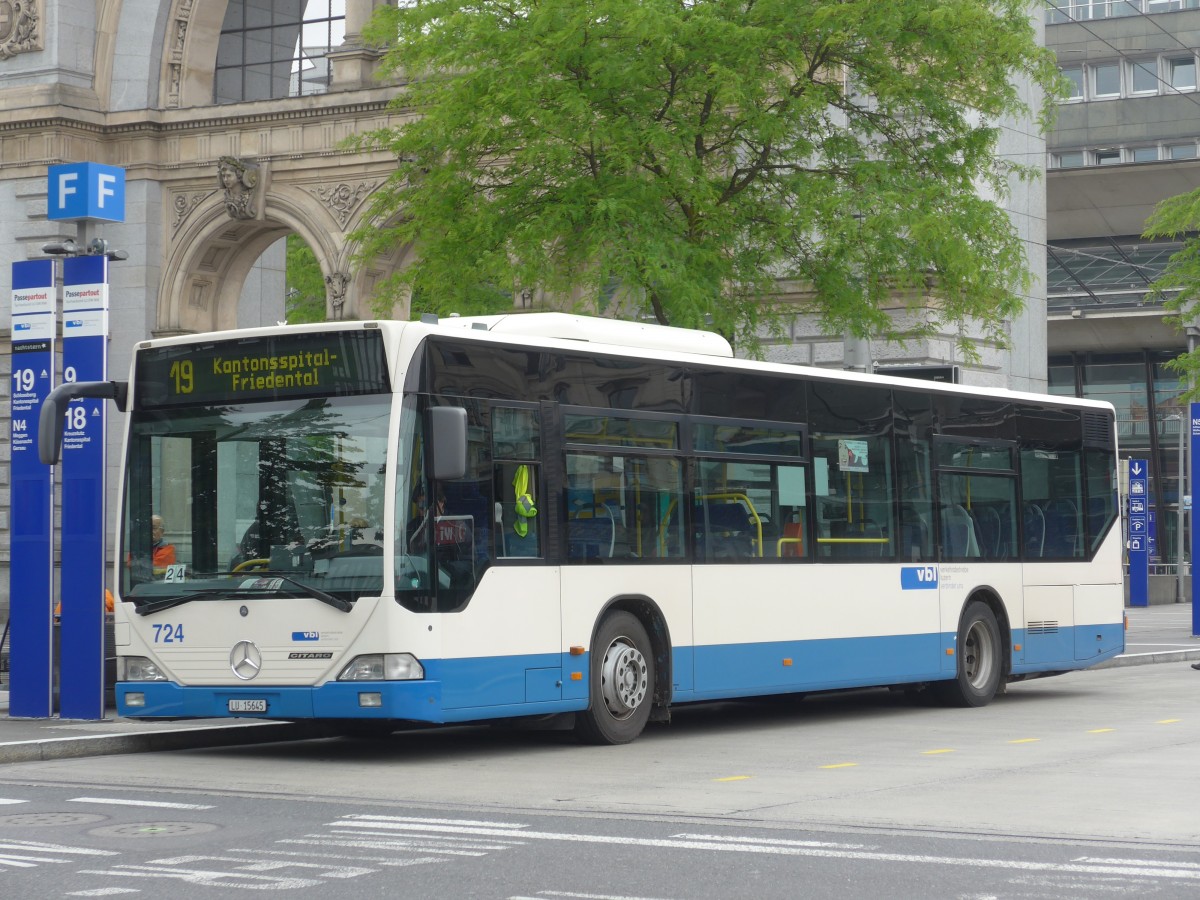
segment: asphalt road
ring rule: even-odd
[[[863,691],[794,701],[746,702],[687,707],[628,747],[581,747],[565,734],[470,728],[407,732],[384,740],[320,739],[279,744],[19,763],[0,766],[0,889],[4,896],[116,896],[118,892],[177,898],[239,896],[262,889],[302,896],[537,898],[692,900],[732,897],[1194,897],[1200,894],[1200,717],[1196,701],[1200,673],[1182,662],[1091,671],[1014,685],[990,706],[976,710],[930,708],[886,691]]]

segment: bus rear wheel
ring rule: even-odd
[[[577,715],[575,733],[584,743],[613,745],[631,742],[643,731],[651,710],[655,678],[654,659],[647,633],[638,619],[628,612],[619,611],[606,616],[602,621],[594,640],[590,660],[589,709]]]
[[[938,697],[944,704],[963,707],[981,707],[990,702],[998,691],[1002,674],[1002,641],[996,617],[988,605],[980,601],[973,601],[965,608],[959,627],[956,652],[957,666],[956,676],[953,680],[937,683],[934,688]]]

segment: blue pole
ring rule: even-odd
[[[1195,563],[1200,557],[1200,537],[1195,519],[1195,499],[1193,495],[1192,507],[1189,511],[1189,521],[1191,537],[1191,549],[1190,558],[1192,566],[1191,591],[1192,615],[1192,635],[1200,638],[1200,598],[1198,598],[1198,580],[1196,576]],[[1189,486],[1194,495],[1200,480],[1200,403],[1192,402],[1189,407],[1190,436],[1189,459]]]
[[[55,327],[55,281],[53,260],[20,261],[12,264],[11,486],[10,493],[11,539],[10,588],[10,715],[17,717],[49,717],[52,713],[52,692],[53,472],[38,459],[37,441],[38,421],[43,402],[53,386]]]
[[[81,399],[67,406],[61,468],[62,490],[62,543],[60,651],[60,714],[63,718],[100,719],[104,716],[104,657],[103,652],[106,533],[106,400]],[[100,255],[64,259],[63,344],[64,381],[106,381],[108,317],[107,257]]]
[[[1131,458],[1128,462],[1129,482],[1128,543],[1130,597],[1130,607],[1145,607],[1149,605],[1148,574],[1149,541],[1148,526],[1148,473],[1147,460]]]

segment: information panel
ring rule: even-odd
[[[1195,498],[1200,481],[1200,403],[1189,403],[1190,441],[1190,453],[1189,480],[1190,490],[1193,500],[1189,514],[1190,518],[1191,544],[1191,559],[1192,637],[1200,637],[1200,583],[1196,570],[1197,562],[1200,558],[1200,535],[1198,531],[1195,513]]]
[[[98,719],[104,715],[104,591],[106,543],[106,400],[78,398],[66,407],[61,468],[62,496],[62,550],[60,648],[60,713],[63,718]],[[63,378],[65,382],[107,380],[108,309],[107,258],[100,255],[64,259],[63,324]]]
[[[1136,607],[1148,607],[1149,595],[1148,568],[1149,547],[1148,524],[1147,460],[1131,458],[1128,462],[1129,486],[1128,539],[1130,605]]]
[[[52,546],[53,493],[52,470],[39,461],[37,449],[38,420],[44,400],[53,387],[55,326],[54,313],[54,270],[52,260],[21,261],[12,265],[11,487],[10,644],[10,684],[9,714],[20,717],[49,717],[52,713],[52,598],[53,565]]]
[[[372,329],[286,334],[208,343],[161,347],[138,352],[136,365],[134,403],[137,409],[265,400],[292,397],[345,395],[386,392],[390,390],[381,332]]]

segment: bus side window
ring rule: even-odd
[[[496,514],[496,527],[499,531],[498,544],[500,555],[506,557],[539,557],[541,553],[540,531],[542,518],[539,514],[538,506],[540,493],[540,466],[527,463],[498,463],[495,468],[497,481],[494,495],[499,498]]]

